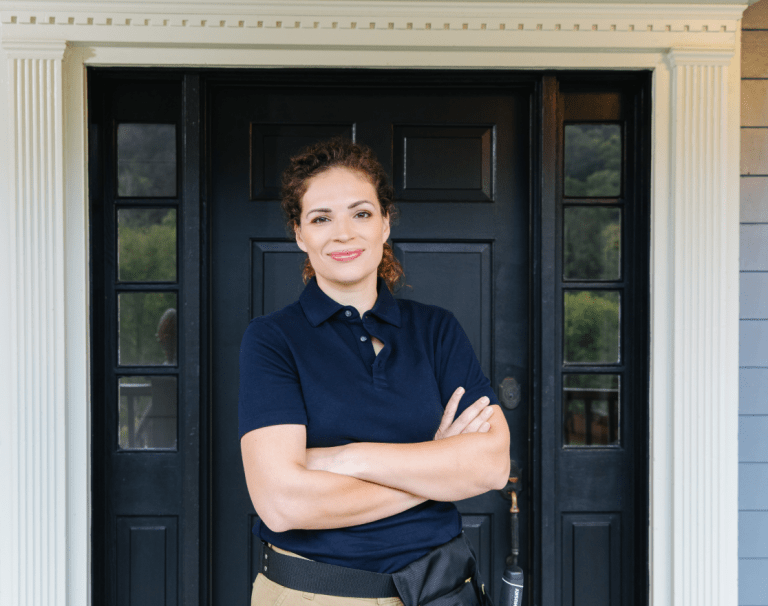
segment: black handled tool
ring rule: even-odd
[[[509,483],[502,491],[503,495],[511,500],[510,514],[511,544],[511,551],[506,560],[507,566],[503,574],[499,606],[522,606],[524,575],[522,569],[518,566],[519,546],[519,522],[518,517],[519,511],[517,493],[522,488],[520,471],[514,459],[511,463]]]

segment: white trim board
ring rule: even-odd
[[[10,413],[0,428],[0,457],[10,499],[3,499],[0,558],[12,565],[0,567],[0,602],[21,605],[90,603],[90,563],[88,277],[85,88],[85,65],[398,67],[465,68],[653,69],[651,249],[651,411],[650,475],[651,601],[654,605],[736,606],[737,568],[738,273],[740,64],[739,21],[744,4],[587,4],[479,2],[322,2],[244,3],[0,2],[0,111],[0,135],[13,144],[0,146],[6,201],[0,207],[0,277],[12,287],[0,296],[0,335],[10,346],[0,349],[0,384],[8,386]],[[62,345],[51,350],[42,346],[48,330]],[[39,522],[46,511],[55,513],[54,521]],[[46,463],[53,453],[56,463],[49,471]],[[41,106],[41,93],[51,100]]]

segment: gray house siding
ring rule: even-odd
[[[742,26],[742,75],[741,216],[740,295],[739,507],[739,605],[744,606],[768,606],[768,0],[762,0],[745,11]]]

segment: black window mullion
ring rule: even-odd
[[[203,420],[201,412],[201,344],[202,292],[201,287],[203,258],[201,246],[202,219],[201,214],[203,91],[200,74],[186,74],[182,82],[182,105],[181,126],[177,129],[180,169],[177,174],[179,181],[178,190],[183,200],[177,220],[178,279],[183,286],[178,297],[178,323],[179,403],[178,414],[179,436],[178,448],[183,453],[182,466],[182,500],[184,513],[181,523],[180,550],[183,554],[180,570],[180,604],[206,603],[205,594],[208,576],[207,562],[200,556],[208,551],[203,546],[204,536],[201,506],[204,501],[201,490],[201,437],[203,433]]]
[[[117,376],[178,376],[180,371],[178,366],[165,365],[149,366],[114,366],[111,371]]]
[[[182,290],[179,282],[122,282],[114,281],[114,290],[117,295],[123,292],[173,292],[178,293]]]
[[[121,210],[125,208],[161,208],[167,206],[172,208],[181,205],[181,197],[176,196],[172,198],[120,198],[114,197],[116,210]]]

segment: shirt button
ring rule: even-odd
[[[351,317],[352,313],[350,310],[346,310],[345,312],[345,316],[347,317]]]
[[[365,336],[361,336],[360,339],[361,342],[365,342],[369,339]]]

